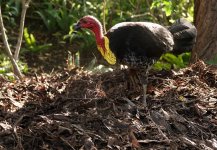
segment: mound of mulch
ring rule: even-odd
[[[0,149],[23,149],[27,150],[34,149],[42,149],[46,150],[50,149],[65,150],[82,149],[86,150],[103,149],[217,149],[217,76],[216,69],[206,66],[202,61],[192,65],[188,68],[182,69],[177,72],[171,71],[151,72],[149,78],[147,107],[142,106],[142,95],[139,91],[134,93],[128,90],[126,84],[127,74],[122,70],[118,70],[101,74],[93,74],[78,68],[68,72],[37,75],[33,77],[27,77],[21,82],[8,82],[0,78]]]

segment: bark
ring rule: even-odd
[[[194,62],[200,59],[205,60],[203,61],[209,60],[217,56],[217,0],[195,0],[195,13],[194,15],[195,23],[198,33],[196,45],[194,47],[192,53],[192,62]]]

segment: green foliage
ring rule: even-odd
[[[171,1],[161,0],[155,0],[152,2],[151,9],[155,8],[159,8],[157,9],[161,8],[161,10],[167,15],[165,16],[170,16],[172,12],[172,2]]]
[[[172,3],[172,13],[170,19],[177,19],[181,17],[183,17],[189,20],[189,21],[193,22],[194,8],[194,1],[192,0],[173,0]]]
[[[24,28],[24,36],[25,42],[27,49],[28,50],[32,52],[39,52],[47,49],[53,45],[49,43],[49,44],[38,45],[36,44],[36,40],[33,34],[29,33],[27,28]]]
[[[84,53],[88,51],[86,50],[94,49],[96,48],[95,41],[95,39],[94,39],[92,34],[88,31],[86,30],[82,32],[80,32],[74,31],[73,26],[71,26],[70,29],[69,33],[63,36],[63,40],[66,41],[68,41],[72,44],[79,44],[79,49],[80,53]],[[73,51],[78,51],[76,50],[75,50]]]
[[[156,16],[159,21],[160,22],[164,22],[164,24],[167,24],[167,21],[172,22],[177,19],[181,17],[187,18],[189,21],[193,21],[193,0],[169,0],[171,1],[165,0],[153,0],[151,7],[151,8],[154,12],[154,14],[152,15]],[[157,17],[157,14],[161,14],[159,15]]]
[[[3,17],[3,18],[6,22],[8,24],[12,26],[15,26],[16,24],[16,17],[18,17],[20,12],[20,1],[14,0],[7,0],[9,1],[5,1],[1,2]]]
[[[25,51],[40,52],[51,47],[51,43],[45,43],[41,44],[39,37],[35,36],[31,33],[28,32],[27,28],[30,29],[38,30],[37,25],[43,28],[51,40],[60,43],[66,43],[69,41],[76,49],[71,51],[79,51],[81,56],[81,60],[83,63],[82,56],[84,55],[91,57],[94,50],[97,51],[96,49],[95,40],[92,34],[86,30],[81,33],[79,32],[75,34],[73,30],[73,25],[79,19],[85,15],[94,15],[102,22],[104,13],[105,15],[105,19],[104,23],[107,30],[108,29],[117,23],[125,21],[147,21],[156,22],[165,25],[169,25],[175,20],[181,17],[184,17],[191,21],[193,20],[193,0],[120,0],[112,1],[106,0],[106,6],[104,9],[104,1],[100,0],[32,0],[29,8],[27,12],[27,16],[26,21],[27,21],[26,28],[24,32],[25,48],[21,49]],[[14,27],[20,18],[21,9],[20,0],[6,0],[1,3],[4,20],[14,29]],[[155,65],[159,70],[161,69],[179,68],[184,67],[188,61],[189,55],[185,54],[178,56],[174,56],[167,54],[160,59]],[[55,40],[52,40],[54,36]]]
[[[187,66],[190,60],[191,54],[189,53],[184,53],[177,56],[174,55],[170,53],[165,53],[167,54],[162,55],[160,59],[154,64],[153,68],[156,70],[161,70],[166,69],[164,70],[169,70],[173,68],[174,69],[178,69],[183,68]]]
[[[13,80],[14,78],[13,70],[12,69],[12,65],[9,59],[5,55],[1,54],[0,57],[0,74],[1,74],[8,78],[8,79]],[[26,63],[20,61],[19,60],[18,65],[20,69],[23,73],[27,73],[29,68],[28,67]]]
[[[74,11],[73,12],[73,7],[75,7],[75,5],[73,2],[64,0],[59,0],[53,1],[55,0],[47,2],[48,1],[46,1],[41,4],[39,8],[39,10],[35,11],[40,17],[43,21],[45,25],[49,32],[53,33],[54,32],[60,31],[64,33],[67,33],[69,30],[70,25],[72,25],[74,16],[72,15]]]
[[[186,17],[190,20],[192,20],[193,12],[193,0],[176,0],[172,1],[162,0],[128,0],[106,1],[106,7],[104,8],[103,1],[99,0],[82,0],[84,1],[76,0],[72,1],[72,0],[67,1],[65,0],[52,0],[48,2],[44,0],[36,12],[42,19],[47,29],[52,33],[60,31],[65,31],[61,33],[68,33],[62,36],[64,41],[70,41],[71,44],[75,44],[79,45],[79,50],[81,54],[81,60],[84,53],[90,53],[91,49],[96,49],[94,36],[90,32],[86,30],[82,32],[75,33],[73,29],[73,23],[76,23],[78,19],[85,15],[93,15],[97,17],[102,23],[103,14],[104,12],[106,17],[105,24],[108,29],[115,24],[119,22],[126,21],[144,21],[146,20],[161,23],[159,24],[167,25],[177,19],[181,17]],[[181,68],[185,66],[187,61],[182,59],[188,54],[184,54],[183,56],[175,56],[171,54],[167,54],[164,56],[162,56],[161,60],[156,63],[159,69],[166,68]]]

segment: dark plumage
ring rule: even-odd
[[[160,56],[166,52],[172,52],[178,54],[187,50],[191,50],[195,42],[196,34],[196,28],[190,23],[184,19],[180,19],[174,24],[171,27],[167,28],[155,23],[145,22],[127,22],[119,23],[112,27],[108,32],[104,34],[103,32],[101,23],[93,16],[85,16],[79,20],[79,22],[75,25],[75,29],[85,28],[91,30],[95,35],[97,45],[98,49],[102,55],[108,63],[113,65],[117,63],[125,64],[129,66],[130,77],[133,87],[138,86],[138,84],[142,85],[144,93],[144,106],[146,103],[146,93],[147,79],[148,71],[150,67]]]
[[[187,19],[182,18],[180,19],[179,19],[171,26],[167,29],[173,34],[173,38],[175,43],[173,50],[173,53],[176,54],[180,54],[187,51],[191,51],[196,41],[197,31],[196,27],[186,20]]]
[[[104,35],[108,37],[108,38],[110,42],[109,44],[110,48],[115,54],[118,59],[119,62],[125,64],[130,65],[128,66],[141,67],[146,63],[150,63],[157,59],[164,53],[170,51],[172,51],[174,44],[172,34],[165,28],[164,27],[157,24],[146,22],[133,22],[135,23],[127,22],[123,22],[125,23],[121,23],[114,26]]]

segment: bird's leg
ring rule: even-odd
[[[138,72],[136,69],[129,69],[129,80],[130,78],[129,85],[129,89],[139,92],[138,91],[142,90],[141,89],[141,81],[139,77]]]
[[[147,75],[145,79],[142,79],[145,81],[142,81],[143,97],[143,103],[144,107],[147,107],[147,100],[146,102],[147,96],[147,87],[148,77]]]
[[[133,90],[138,92],[138,91],[142,92],[143,96],[143,100],[142,102],[144,107],[147,107],[147,100],[146,102],[147,96],[147,91],[148,77],[148,73],[151,67],[147,66],[148,67],[140,68],[130,68],[129,72],[130,82],[130,88],[134,89]]]
[[[140,80],[142,85],[143,95],[143,103],[144,107],[147,107],[147,99],[146,101],[147,97],[147,91],[148,77],[149,70],[151,69],[151,66],[146,66],[148,67],[140,70],[142,70],[141,73],[140,77],[141,79]]]

